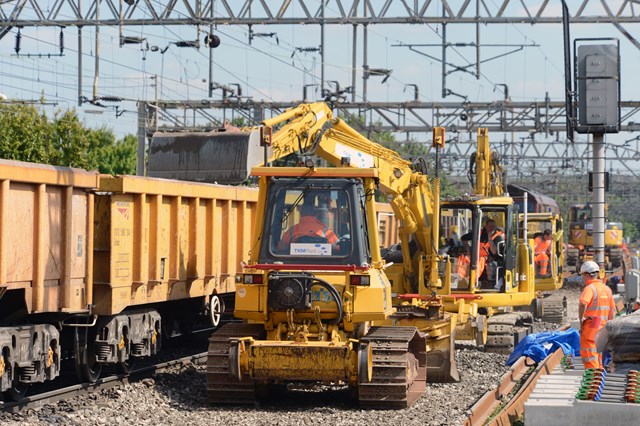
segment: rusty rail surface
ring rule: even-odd
[[[497,388],[489,390],[470,408],[471,412],[464,423],[465,426],[488,425],[497,425],[502,426],[510,425],[524,414],[524,404],[533,390],[540,376],[549,374],[560,362],[563,356],[562,349],[558,349],[538,364],[532,372],[528,374],[530,368],[537,364],[528,357],[522,357],[503,375]],[[519,385],[514,395],[509,397],[511,393]],[[568,326],[563,326],[560,331],[568,329]]]

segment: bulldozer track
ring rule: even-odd
[[[230,338],[235,337],[252,337],[256,339],[264,338],[265,333],[262,325],[254,324],[231,323],[225,325],[210,337],[207,358],[207,370],[206,377],[208,401],[213,404],[256,404],[256,393],[253,381],[247,374],[240,383],[230,376],[229,369],[229,360]]]
[[[529,312],[523,311],[521,312],[513,312],[505,314],[500,314],[492,316],[488,319],[487,325],[488,329],[487,341],[484,349],[489,352],[504,354],[509,354],[513,351],[514,347],[532,331],[533,315]]]
[[[426,347],[424,337],[415,327],[375,327],[365,336],[361,340],[361,345],[372,345],[373,361],[372,377],[370,382],[360,381],[358,388],[358,397],[361,408],[386,409],[399,409],[411,406],[424,392],[426,388]]]

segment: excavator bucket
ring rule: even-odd
[[[247,179],[252,167],[259,165],[264,161],[264,148],[260,146],[260,136],[259,129],[245,130],[228,126],[205,133],[184,132],[180,133],[156,132],[153,136],[149,147],[148,158],[148,176],[155,177],[211,183],[226,184],[239,184]]]
[[[427,355],[427,381],[431,383],[439,383],[458,382],[460,379],[457,367],[455,347],[456,329],[457,316],[453,315],[444,320],[433,324],[432,328],[425,330],[428,334],[427,343],[428,348]]]

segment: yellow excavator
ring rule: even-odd
[[[426,381],[458,381],[454,345],[458,313],[444,311],[444,299],[436,293],[449,294],[450,268],[438,251],[439,231],[439,178],[434,178],[433,188],[427,176],[425,162],[410,163],[394,152],[365,138],[332,113],[325,103],[301,105],[263,122],[255,131],[265,147],[265,166],[252,168],[251,174],[258,178],[259,194],[251,253],[236,281],[235,316],[245,322],[225,325],[211,336],[208,355],[207,376],[208,399],[213,403],[251,403],[273,384],[316,381],[348,384],[363,408],[401,408],[409,406],[425,391]],[[387,195],[396,217],[401,221],[401,257],[396,264],[383,260],[378,241],[375,194],[377,190]],[[317,167],[313,158],[301,158],[299,167],[272,167],[272,162],[296,152],[321,157],[334,167]],[[463,311],[465,300],[461,299],[454,303]],[[437,134],[438,143],[444,143],[443,134]]]
[[[457,198],[443,200],[440,209],[444,234],[449,237],[445,249],[453,270],[450,296],[445,296],[445,310],[457,313],[457,306],[449,301],[464,297],[470,321],[460,323],[457,335],[459,339],[475,339],[478,344],[484,343],[487,350],[502,353],[510,353],[520,340],[530,333],[534,314],[540,314],[536,289],[534,258],[530,239],[526,197],[524,201],[524,212],[520,213],[514,200],[505,193],[504,172],[498,154],[490,149],[487,129],[481,128],[477,132],[478,142],[477,152],[471,156],[469,178],[473,186],[473,194]]]
[[[567,269],[575,272],[579,271],[580,265],[587,260],[593,260],[594,255],[593,248],[593,231],[592,208],[591,203],[585,204],[577,204],[570,207],[569,214],[569,230],[567,256]],[[622,223],[618,222],[611,222],[606,219],[604,241],[605,247],[605,265],[607,271],[612,271],[624,266],[625,254],[623,227]],[[608,216],[608,208],[605,204],[605,216]]]

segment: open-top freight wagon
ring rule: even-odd
[[[103,365],[110,364],[127,371],[133,358],[155,354],[160,349],[162,338],[171,335],[176,328],[189,328],[198,318],[216,326],[224,309],[224,296],[233,297],[235,275],[242,259],[249,251],[249,237],[253,223],[257,192],[250,188],[128,176],[112,177],[77,169],[0,160],[0,390],[13,399],[23,396],[30,384],[52,379],[59,374],[61,358],[74,358],[79,376],[87,380],[96,380]]]

